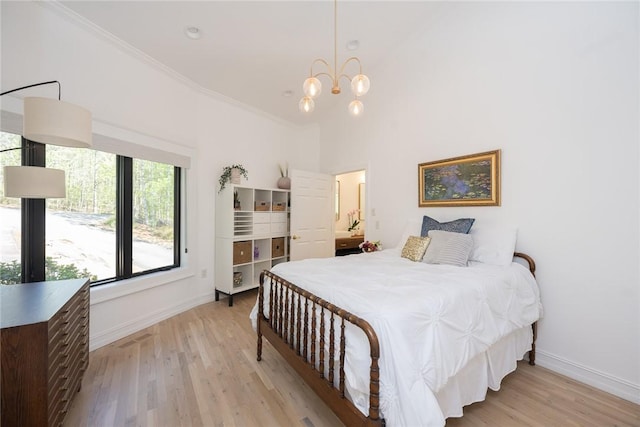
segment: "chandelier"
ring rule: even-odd
[[[321,58],[316,59],[312,62],[310,70],[310,77],[305,80],[303,86],[304,96],[299,103],[299,109],[304,113],[310,113],[314,110],[315,104],[314,99],[320,95],[322,90],[322,85],[318,77],[323,75],[330,78],[332,86],[331,94],[341,94],[341,89],[339,83],[340,79],[345,78],[351,82],[351,90],[355,97],[348,107],[350,113],[354,116],[359,116],[363,111],[363,104],[358,98],[366,94],[370,87],[370,81],[368,77],[362,73],[362,66],[358,57],[349,57],[341,66],[338,71],[337,52],[337,0],[334,0],[334,65],[333,69],[327,61]],[[357,62],[359,69],[359,73],[352,78],[343,72],[349,62]],[[316,63],[321,63],[325,65],[327,71],[314,74],[313,68]]]

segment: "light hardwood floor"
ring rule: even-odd
[[[226,300],[200,306],[90,353],[89,367],[82,386],[65,420],[65,426],[339,426],[340,422],[265,340],[262,362],[256,362],[255,349],[256,339],[247,316],[255,300],[255,291],[234,297],[234,307],[228,308]],[[486,401],[466,407],[464,418],[447,420],[447,427],[482,426],[640,426],[640,406],[596,390],[542,368],[522,364],[504,380],[501,391],[489,392]]]

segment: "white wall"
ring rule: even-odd
[[[62,99],[91,109],[95,123],[108,123],[130,135],[137,133],[148,135],[174,152],[192,157],[191,167],[187,172],[186,243],[189,253],[184,256],[183,269],[92,288],[91,303],[90,345],[92,349],[105,344],[193,306],[212,300],[214,287],[214,221],[217,181],[224,165],[241,162],[249,171],[249,185],[275,187],[279,173],[278,164],[288,162],[291,168],[318,170],[318,138],[317,127],[301,129],[293,128],[206,95],[197,88],[136,55],[113,39],[69,17],[58,6],[25,2],[1,2],[2,26],[1,85],[3,89],[54,79],[62,81]],[[31,95],[55,97],[56,93],[53,85],[49,92],[44,88],[31,89]],[[3,109],[17,100],[3,98]]]
[[[369,165],[367,180],[368,206],[376,210],[376,218],[369,213],[368,240],[381,239],[384,247],[395,246],[407,219],[419,219],[424,213],[444,221],[467,215],[479,221],[503,221],[519,225],[518,249],[536,258],[545,314],[539,326],[538,363],[640,403],[639,148],[639,44],[638,3],[587,2],[565,3],[455,3],[442,3],[433,18],[424,24],[424,30],[402,45],[377,68],[368,68],[372,82],[370,94],[363,98],[366,115],[357,121],[340,111],[320,126],[321,170],[333,171],[343,158],[365,158]],[[417,208],[417,163],[486,151],[502,149],[502,207],[437,208]]]

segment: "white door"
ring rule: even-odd
[[[291,261],[311,258],[319,258],[335,256],[334,221],[334,192],[335,178],[330,175],[297,170],[290,171],[291,179],[291,216],[290,231],[291,235],[290,256]]]

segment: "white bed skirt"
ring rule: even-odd
[[[522,360],[525,353],[530,350],[533,336],[531,327],[527,326],[513,332],[496,343],[485,352],[475,357],[457,374],[447,382],[445,386],[435,394],[437,400],[445,418],[454,417],[461,417],[463,413],[463,406],[476,402],[483,401],[489,388],[495,391],[499,390],[503,378],[516,369],[518,360]]]

